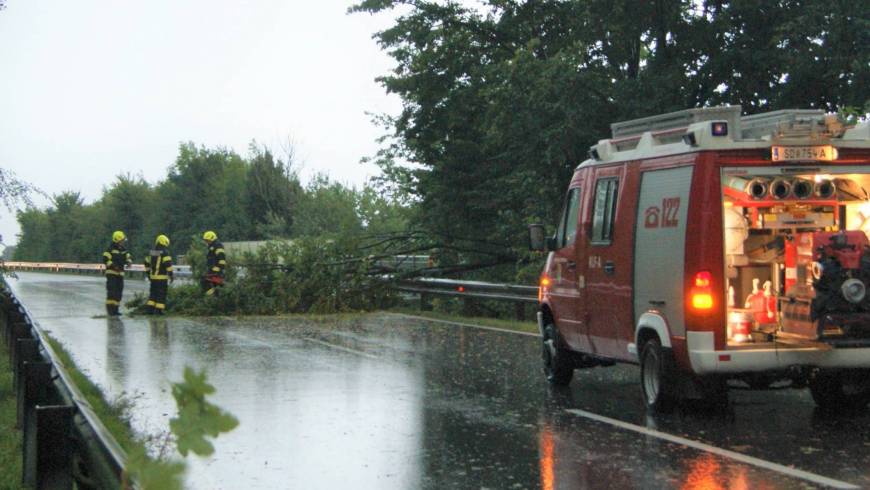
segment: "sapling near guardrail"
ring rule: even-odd
[[[239,423],[236,417],[206,400],[206,396],[215,393],[215,387],[206,381],[206,371],[195,372],[191,367],[184,367],[184,382],[172,384],[172,393],[178,407],[178,416],[170,420],[170,428],[175,436],[178,450],[185,458],[190,451],[200,456],[208,456],[214,453],[214,447],[209,440],[232,430],[237,427]]]
[[[170,420],[170,430],[178,452],[185,458],[191,452],[199,456],[208,456],[214,453],[214,446],[210,440],[236,428],[239,423],[236,417],[206,400],[207,396],[215,393],[215,387],[208,383],[205,370],[198,372],[186,365],[182,382],[172,383],[172,393],[177,405],[178,415]],[[156,489],[171,490],[184,488],[180,480],[185,470],[185,462],[169,460],[162,454],[156,460],[145,457],[144,451],[130,455],[127,468],[127,474],[131,480],[137,482],[139,488],[143,490]],[[169,437],[165,437],[160,449],[161,454],[170,443]]]

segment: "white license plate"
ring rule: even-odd
[[[771,151],[771,157],[772,161],[816,160],[825,161],[832,161],[837,159],[837,149],[830,145],[821,145],[819,146],[772,146]]]

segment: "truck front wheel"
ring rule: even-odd
[[[544,327],[542,342],[542,356],[545,374],[547,379],[551,384],[559,386],[565,386],[569,384],[573,376],[574,366],[570,352],[565,345],[555,326],[551,322]]]
[[[674,370],[671,356],[664,351],[658,338],[652,337],[643,344],[640,361],[641,375],[641,387],[645,405],[647,409],[653,412],[666,412],[674,407],[676,399],[674,393]]]

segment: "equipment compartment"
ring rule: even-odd
[[[784,343],[870,339],[870,238],[870,201],[864,188],[870,188],[870,175],[855,173],[825,174],[816,172],[783,175],[787,169],[764,169],[781,173],[777,175],[728,175],[727,170],[723,179],[723,218],[726,274],[727,332],[728,343],[733,346],[775,341]]]

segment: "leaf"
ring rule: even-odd
[[[214,445],[207,439],[217,437],[236,428],[239,424],[238,420],[231,414],[224,411],[219,407],[207,401],[206,396],[215,392],[214,385],[208,384],[205,370],[198,373],[189,367],[185,367],[183,376],[184,382],[172,384],[172,393],[178,407],[178,416],[170,420],[170,429],[175,436],[177,448],[180,454],[186,457],[189,452],[202,456],[208,456],[214,453]]]

